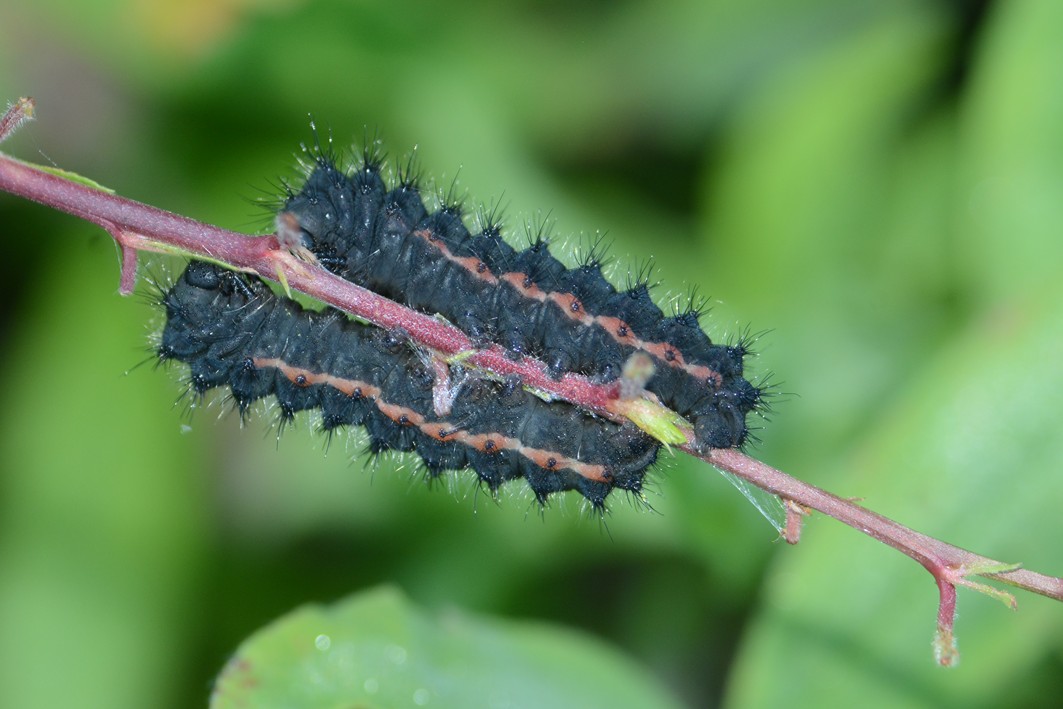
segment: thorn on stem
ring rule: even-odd
[[[107,223],[105,227],[118,246],[121,257],[121,272],[119,293],[124,296],[131,295],[135,290],[138,255],[138,251],[130,242],[129,234],[113,224]]]
[[[959,661],[959,654],[952,628],[943,626],[939,624],[933,645],[934,649],[935,658],[939,665],[943,667],[956,667]]]
[[[635,352],[624,363],[620,380],[620,398],[626,400],[641,398],[644,393],[646,385],[655,372],[655,366],[651,357],[643,352]]]
[[[927,567],[934,576],[939,588],[940,597],[937,624],[937,630],[933,645],[935,658],[940,666],[947,667],[953,667],[957,665],[959,660],[959,654],[955,640],[954,629],[957,596],[956,587],[948,576],[947,569],[936,569]]]
[[[276,239],[280,248],[285,249],[302,262],[316,265],[318,261],[317,257],[308,247],[303,234],[302,228],[296,215],[289,211],[281,211],[275,219]]]
[[[34,118],[35,106],[35,100],[29,97],[23,97],[10,104],[0,120],[0,142],[2,142],[15,132],[20,126]]]
[[[434,375],[433,394],[433,408],[436,415],[442,417],[450,415],[453,404],[456,399],[461,387],[461,382],[453,383],[450,376],[450,368],[446,362],[436,357],[432,357],[431,363]]]
[[[137,260],[137,251],[133,248],[128,246],[120,245],[122,260],[120,287],[119,291],[121,295],[129,295],[133,293],[136,282]]]
[[[809,509],[789,499],[783,499],[786,517],[785,518],[785,525],[782,531],[782,535],[784,539],[788,544],[795,545],[799,543],[803,524],[803,518],[809,514]]]

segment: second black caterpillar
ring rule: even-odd
[[[274,293],[258,278],[244,276],[195,260],[161,299],[168,316],[158,353],[161,360],[179,360],[190,365],[190,387],[200,394],[217,387],[227,387],[242,413],[261,397],[275,396],[283,418],[288,419],[301,410],[319,409],[324,430],[357,424],[366,428],[372,453],[393,450],[416,452],[433,478],[448,469],[472,468],[492,491],[511,479],[525,478],[541,504],[554,492],[577,490],[599,510],[613,488],[639,493],[646,470],[655,460],[659,444],[630,423],[618,424],[595,417],[565,402],[548,403],[525,391],[518,383],[500,383],[470,375],[457,387],[448,413],[436,414],[433,397],[436,380],[421,353],[401,335],[353,322],[337,310],[312,311]]]

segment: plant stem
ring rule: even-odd
[[[982,556],[915,531],[859,505],[792,477],[735,449],[713,449],[704,454],[684,445],[684,450],[773,494],[834,518],[906,554],[918,562],[939,579],[944,578],[960,584],[959,579],[973,573],[995,579],[1057,600],[1063,600],[1063,579],[1016,568],[1012,565]]]
[[[524,384],[614,420],[623,420],[623,404],[619,383],[596,384],[582,376],[567,374],[559,380],[552,379],[542,363],[527,356],[515,361],[499,346],[478,350],[463,332],[436,318],[409,309],[293,256],[273,235],[255,236],[228,231],[118,196],[76,180],[0,154],[0,189],[69,213],[103,227],[115,238],[123,253],[121,291],[127,295],[134,288],[137,251],[178,252],[215,261],[274,280],[386,329],[402,329],[412,341],[446,356],[463,355],[463,361],[501,377],[517,375]],[[968,580],[969,575],[981,575],[1058,600],[1063,600],[1063,580],[1023,569],[984,557],[915,531],[859,505],[794,478],[735,449],[706,449],[698,444],[689,428],[682,429],[688,441],[680,448],[781,498],[787,506],[786,540],[796,544],[800,531],[800,519],[807,510],[816,510],[898,550],[917,561],[933,575],[940,589],[938,652],[941,664],[951,664],[955,659],[952,638],[956,584],[965,585],[997,597],[1014,606],[1011,595]],[[8,135],[23,118],[10,114],[26,104],[19,103],[0,122]]]

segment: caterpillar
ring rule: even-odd
[[[190,388],[200,395],[216,387],[228,387],[241,413],[262,397],[274,396],[285,420],[302,410],[320,409],[323,430],[355,425],[367,428],[370,452],[416,451],[431,477],[450,469],[472,468],[492,492],[511,479],[524,478],[542,505],[554,492],[577,490],[599,511],[613,488],[640,493],[647,468],[655,462],[659,444],[630,423],[619,424],[598,418],[564,402],[545,402],[513,381],[498,382],[475,376],[464,377],[442,415],[434,401],[436,377],[425,357],[401,334],[357,323],[331,308],[318,313],[277,295],[259,279],[231,272],[204,262],[192,261],[174,284],[161,297],[167,319],[157,351],[158,358],[188,363]]]
[[[731,345],[714,344],[701,328],[696,305],[668,317],[652,301],[645,278],[620,292],[602,275],[600,257],[592,251],[574,268],[567,267],[550,253],[547,242],[539,234],[520,252],[503,240],[499,223],[491,216],[484,217],[475,235],[464,224],[461,205],[448,199],[434,212],[427,209],[411,170],[401,171],[396,185],[389,188],[382,175],[383,156],[369,147],[362,153],[360,164],[348,172],[339,168],[333,155],[319,147],[312,150],[307,179],[298,191],[289,186],[277,218],[278,231],[312,252],[321,264],[344,278],[419,311],[440,315],[480,343],[501,345],[515,358],[530,356],[543,361],[554,378],[571,371],[603,383],[617,379],[630,354],[641,351],[653,357],[655,372],[646,386],[664,405],[691,421],[701,446],[712,448],[742,447],[749,436],[746,415],[764,405],[764,390],[743,378],[743,364],[748,348],[745,340]]]

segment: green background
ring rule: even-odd
[[[275,197],[279,178],[293,178],[299,143],[310,140],[307,113],[343,147],[379,132],[394,157],[416,149],[426,175],[467,190],[472,202],[502,200],[516,240],[523,221],[550,217],[563,256],[600,230],[611,241],[616,281],[651,255],[656,260],[661,304],[696,288],[712,300],[705,326],[713,338],[760,331],[754,372],[774,372],[784,391],[754,453],[775,466],[955,544],[1048,573],[1063,574],[1063,406],[1063,129],[1063,4],[1051,0],[984,3],[755,0],[652,2],[385,2],[41,0],[0,5],[0,100],[35,96],[40,118],[4,146],[6,152],[79,172],[134,198],[236,230],[265,230],[271,218],[254,199]],[[214,677],[243,638],[304,602],[329,601],[388,582],[423,608],[567,625],[615,646],[690,706],[1050,707],[1063,695],[1063,606],[1025,594],[1016,615],[983,596],[960,590],[960,668],[941,671],[930,658],[936,590],[929,576],[906,558],[820,516],[810,518],[801,545],[790,549],[723,478],[698,461],[675,458],[654,474],[650,514],[617,498],[605,526],[586,516],[575,497],[556,501],[541,518],[528,492],[514,486],[496,505],[463,474],[428,492],[409,458],[364,468],[358,439],[325,447],[306,419],[277,442],[269,412],[242,428],[222,400],[189,418],[177,398],[180,371],[138,367],[162,318],[145,298],[118,298],[118,260],[108,235],[66,216],[0,194],[4,244],[0,417],[0,707],[204,707]],[[181,264],[151,258],[145,268],[171,278]]]

